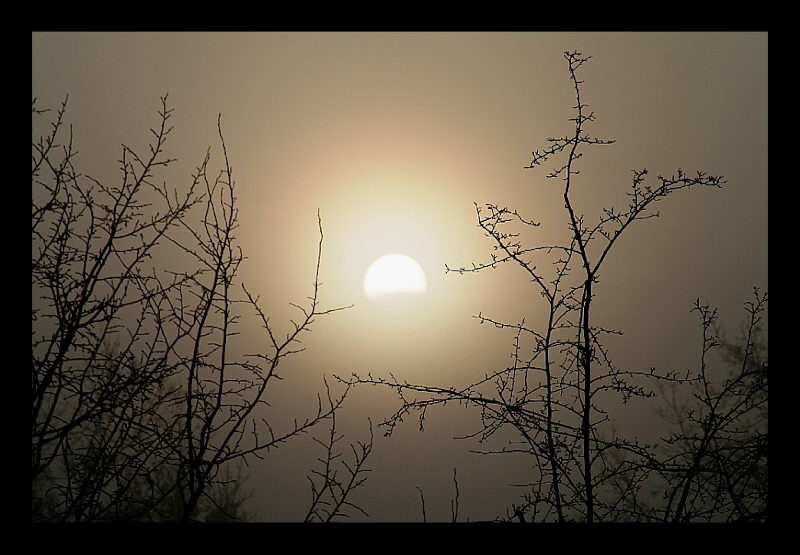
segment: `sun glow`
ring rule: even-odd
[[[424,293],[427,288],[425,273],[418,263],[410,257],[400,254],[389,254],[380,257],[370,265],[365,274],[363,284],[364,291],[367,297],[374,299],[388,294],[399,293]]]

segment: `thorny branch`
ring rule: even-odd
[[[625,209],[603,208],[595,225],[576,210],[573,200],[578,191],[579,161],[588,147],[611,145],[613,140],[591,137],[586,127],[596,119],[582,99],[582,83],[577,70],[590,59],[577,52],[564,52],[575,95],[573,130],[569,135],[548,139],[548,147],[532,152],[529,170],[562,158],[545,177],[560,180],[563,187],[563,205],[568,231],[566,242],[528,247],[523,242],[521,230],[535,230],[540,224],[512,209],[493,204],[475,205],[477,224],[493,245],[490,260],[458,268],[445,267],[446,272],[478,272],[510,263],[523,271],[544,300],[545,312],[541,329],[526,323],[506,323],[480,312],[475,318],[514,334],[510,366],[489,373],[465,386],[443,387],[409,383],[393,377],[353,376],[342,383],[388,387],[398,393],[400,407],[380,424],[387,436],[409,415],[417,413],[421,431],[428,409],[454,402],[473,407],[480,413],[480,429],[464,437],[488,441],[500,428],[513,428],[520,438],[497,452],[525,452],[531,456],[531,492],[520,505],[513,505],[513,518],[520,521],[615,520],[641,516],[624,501],[639,492],[657,462],[649,445],[616,437],[604,438],[600,432],[612,423],[611,415],[598,401],[616,393],[623,401],[655,395],[645,382],[681,385],[696,383],[696,378],[680,373],[617,369],[603,341],[608,334],[621,335],[619,331],[595,325],[591,309],[603,265],[620,236],[636,221],[655,217],[654,204],[680,190],[696,187],[720,188],[725,179],[698,171],[693,177],[679,169],[672,177],[657,176],[655,184],[647,180],[648,170],[634,170]],[[539,268],[543,263],[553,268],[549,277]]]
[[[301,338],[320,317],[348,307],[321,309],[319,302],[323,225],[318,211],[319,240],[312,293],[307,306],[291,304],[303,314],[282,340],[258,303],[242,282],[243,298],[236,295],[243,254],[237,242],[238,212],[235,184],[220,117],[216,120],[224,167],[213,177],[210,168],[210,148],[186,187],[172,188],[154,176],[174,161],[164,155],[172,112],[164,95],[146,156],[123,145],[117,185],[77,173],[71,126],[64,143],[66,99],[56,114],[49,133],[32,144],[33,329],[32,356],[32,449],[33,519],[54,521],[195,520],[216,513],[230,517],[231,507],[218,503],[239,485],[226,479],[231,464],[244,463],[331,418],[341,406],[350,388],[324,406],[320,398],[317,410],[279,433],[255,409],[265,404],[279,364],[301,350]],[[234,342],[246,308],[251,309],[264,328],[266,339],[262,352],[238,357]],[[47,114],[33,102],[33,118]],[[192,270],[170,269],[187,261]],[[154,260],[169,262],[159,271]]]
[[[345,437],[337,433],[335,411],[330,411],[330,433],[325,441],[313,438],[325,451],[324,458],[317,458],[323,470],[312,470],[312,474],[318,478],[316,482],[312,477],[308,477],[311,486],[312,500],[303,522],[316,521],[329,522],[338,517],[348,518],[349,514],[344,511],[349,508],[368,516],[367,512],[361,507],[349,501],[352,492],[367,481],[366,473],[371,471],[364,467],[366,460],[371,453],[373,444],[372,425],[370,420],[370,439],[367,443],[360,442],[350,445],[353,457],[352,463],[348,463],[336,449],[335,445]],[[329,406],[334,407],[326,381],[327,398]],[[344,469],[343,478],[341,473],[342,467]]]

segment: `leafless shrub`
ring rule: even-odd
[[[303,350],[301,339],[319,317],[346,308],[321,309],[319,302],[319,275],[323,236],[319,217],[319,245],[312,293],[305,306],[293,304],[301,315],[283,336],[237,276],[244,256],[237,242],[238,214],[236,188],[219,117],[217,124],[224,167],[215,174],[210,168],[211,148],[186,186],[172,188],[155,176],[173,161],[165,155],[172,111],[164,96],[146,155],[123,145],[118,183],[108,183],[77,172],[72,130],[65,125],[66,99],[56,114],[49,131],[32,144],[32,488],[34,521],[192,520],[199,518],[232,518],[244,497],[231,498],[232,470],[333,417],[347,392],[283,430],[276,430],[254,410],[269,396],[283,360]],[[239,354],[233,340],[248,314],[260,321],[265,336],[257,353]],[[189,262],[158,268],[162,262],[182,259]],[[33,100],[33,118],[46,116]]]
[[[747,469],[766,468],[766,434],[734,442],[738,419],[766,402],[766,369],[741,374],[718,390],[703,389],[694,399],[701,406],[687,418],[680,410],[678,420],[689,426],[670,442],[680,449],[667,460],[660,459],[654,446],[621,437],[614,427],[609,401],[653,397],[662,385],[679,389],[708,383],[702,374],[617,368],[603,339],[622,332],[596,324],[592,310],[597,280],[618,239],[636,222],[658,216],[656,203],[686,188],[721,188],[724,178],[698,172],[690,175],[679,169],[671,176],[658,175],[653,181],[646,169],[633,170],[625,208],[603,207],[594,221],[577,210],[574,199],[578,190],[579,161],[587,149],[611,145],[613,140],[592,137],[587,126],[596,119],[582,99],[578,69],[591,58],[576,52],[564,52],[575,98],[572,132],[562,137],[550,137],[546,148],[534,151],[528,169],[552,163],[546,178],[561,182],[565,223],[569,231],[565,242],[527,247],[521,233],[540,225],[514,209],[490,204],[476,207],[477,223],[493,246],[489,260],[458,268],[444,267],[449,272],[479,272],[508,263],[521,269],[545,302],[544,326],[539,330],[523,321],[511,324],[479,312],[477,319],[513,333],[512,363],[464,386],[439,386],[409,383],[395,378],[369,375],[338,379],[345,383],[378,385],[397,391],[400,407],[380,424],[387,436],[407,417],[415,413],[422,431],[429,409],[449,403],[465,404],[479,411],[482,425],[470,436],[485,442],[502,429],[515,429],[518,438],[495,453],[525,453],[531,457],[531,480],[522,502],[513,504],[509,519],[527,521],[554,521],[691,520],[735,512],[741,519],[760,514],[761,492],[742,493],[749,480],[733,470],[740,458],[732,459],[733,446],[752,445]],[[654,483],[669,494],[669,503],[657,511],[645,510],[641,496]],[[714,451],[717,477],[712,480],[706,465]],[[712,440],[722,442],[729,447],[712,449]],[[720,501],[724,483],[730,501]],[[762,305],[757,297],[752,313],[757,314]],[[744,361],[753,354],[747,346]],[[541,266],[551,266],[549,274]]]

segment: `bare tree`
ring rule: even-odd
[[[498,452],[522,452],[531,456],[531,483],[522,503],[513,505],[513,517],[519,521],[594,522],[635,518],[626,500],[653,478],[652,469],[659,465],[651,447],[634,439],[622,439],[613,429],[610,401],[654,396],[651,383],[689,384],[691,377],[673,372],[617,368],[603,342],[607,335],[621,333],[597,324],[592,309],[602,268],[620,237],[635,222],[658,216],[654,206],[666,197],[688,188],[720,188],[725,179],[700,172],[690,176],[679,169],[675,174],[650,180],[647,169],[634,170],[625,208],[603,207],[593,221],[578,210],[574,196],[579,193],[579,161],[588,148],[613,144],[613,140],[592,137],[587,128],[596,118],[583,101],[578,69],[591,58],[576,52],[564,52],[575,97],[571,131],[563,137],[548,138],[549,147],[534,151],[528,169],[555,162],[547,178],[561,182],[567,236],[564,242],[530,247],[523,243],[523,232],[539,225],[516,210],[491,204],[476,207],[477,223],[494,247],[490,260],[459,268],[444,267],[447,272],[477,272],[507,264],[520,268],[543,299],[544,325],[538,329],[525,322],[507,323],[479,312],[478,320],[513,332],[512,364],[467,385],[444,387],[402,382],[393,377],[357,376],[341,380],[348,384],[376,384],[397,390],[402,405],[381,424],[387,435],[410,414],[417,413],[421,430],[428,408],[456,402],[478,409],[482,424],[470,437],[485,442],[501,429],[512,428],[518,437]]]
[[[696,300],[693,310],[699,314],[703,333],[700,363],[689,390],[672,387],[662,391],[662,415],[672,426],[673,432],[665,438],[665,455],[656,469],[663,480],[663,504],[657,512],[651,509],[648,516],[674,522],[695,521],[766,521],[768,513],[767,473],[768,469],[768,433],[767,418],[768,392],[766,348],[762,341],[760,323],[767,306],[767,293],[754,288],[752,300],[744,304],[748,315],[741,339],[731,342],[723,341],[715,328],[717,310]],[[723,348],[723,367],[715,369],[710,356],[716,348]]]
[[[32,476],[34,492],[44,490],[51,500],[44,513],[33,517],[49,520],[93,520],[120,517],[118,510],[137,481],[165,462],[165,448],[171,441],[168,429],[163,432],[157,408],[174,400],[173,393],[160,387],[177,369],[166,351],[148,337],[153,326],[158,334],[159,318],[152,322],[152,309],[185,281],[179,277],[153,291],[152,283],[161,284],[158,277],[145,275],[142,270],[165,235],[201,201],[193,187],[172,196],[151,180],[152,172],[172,162],[162,154],[170,115],[164,99],[149,155],[142,158],[123,145],[120,185],[106,185],[75,171],[72,127],[63,138],[66,99],[58,111],[50,133],[33,144],[32,183],[32,276],[33,309],[32,374]],[[145,216],[147,202],[142,198],[155,192],[167,200],[163,211]],[[153,491],[146,504],[159,504],[158,494]],[[33,116],[41,116],[47,110],[37,110],[34,100]]]
[[[319,274],[323,243],[322,223],[318,213],[319,241],[312,292],[305,306],[293,304],[301,315],[282,335],[237,276],[244,256],[237,242],[238,212],[235,185],[219,117],[217,123],[224,168],[212,176],[210,148],[186,187],[172,187],[156,179],[156,174],[173,161],[164,154],[172,111],[164,96],[146,156],[123,145],[118,184],[110,184],[76,172],[72,128],[65,129],[66,99],[56,114],[49,131],[32,144],[32,470],[33,520],[55,521],[178,520],[219,517],[242,500],[228,495],[237,488],[231,470],[332,418],[345,399],[348,388],[308,414],[287,429],[277,430],[257,414],[278,378],[277,369],[286,358],[303,350],[301,339],[319,317],[348,307],[319,308]],[[257,353],[241,354],[234,341],[247,315],[261,323],[265,338]],[[175,260],[174,267],[157,268],[155,260]],[[48,111],[39,109],[33,101],[33,117],[40,118]]]

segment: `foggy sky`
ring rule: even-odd
[[[246,256],[241,275],[249,289],[261,295],[267,312],[288,323],[289,301],[302,302],[312,291],[319,208],[325,233],[321,271],[323,308],[355,304],[355,308],[319,319],[305,341],[306,351],[286,364],[281,400],[270,409],[290,422],[294,411],[313,411],[323,375],[371,372],[434,385],[461,385],[507,363],[512,336],[473,319],[479,311],[507,321],[535,321],[537,293],[512,266],[476,275],[445,275],[444,269],[488,260],[491,246],[475,224],[474,202],[513,207],[542,224],[537,238],[546,244],[565,233],[560,187],[539,170],[524,169],[532,151],[547,146],[546,137],[570,134],[574,97],[562,51],[577,50],[593,57],[581,70],[583,100],[596,115],[591,135],[616,139],[615,145],[589,150],[584,158],[575,201],[593,219],[602,206],[624,206],[632,169],[647,168],[652,175],[703,170],[728,179],[723,189],[682,191],[659,203],[660,217],[635,224],[615,248],[599,280],[594,318],[625,333],[612,343],[617,366],[683,368],[696,363],[702,339],[690,306],[696,297],[717,306],[725,327],[735,333],[753,286],[767,289],[767,34],[760,33],[32,33],[32,94],[40,107],[56,107],[69,93],[68,120],[73,124],[80,171],[101,179],[115,180],[121,144],[144,147],[163,93],[175,110],[167,154],[179,160],[163,175],[185,184],[209,147],[218,164],[217,113],[221,119],[240,201],[240,242]],[[456,407],[428,414],[424,435],[412,419],[386,440],[376,428],[370,480],[355,499],[377,521],[420,520],[419,487],[424,491],[428,520],[449,520],[454,468],[458,470],[460,515],[477,521],[501,515],[524,492],[508,484],[524,482],[527,460],[467,453],[477,445],[450,438],[476,429],[476,414]],[[250,465],[251,511],[266,520],[298,520],[305,514],[310,494],[305,476],[318,453],[313,443],[302,439]],[[410,255],[425,269],[429,290],[404,310],[388,309],[367,300],[360,289],[365,269],[380,255],[392,252]],[[367,438],[367,416],[376,424],[396,406],[394,393],[368,388],[355,392],[341,419],[350,441]],[[259,329],[244,330],[242,345],[258,345]]]

